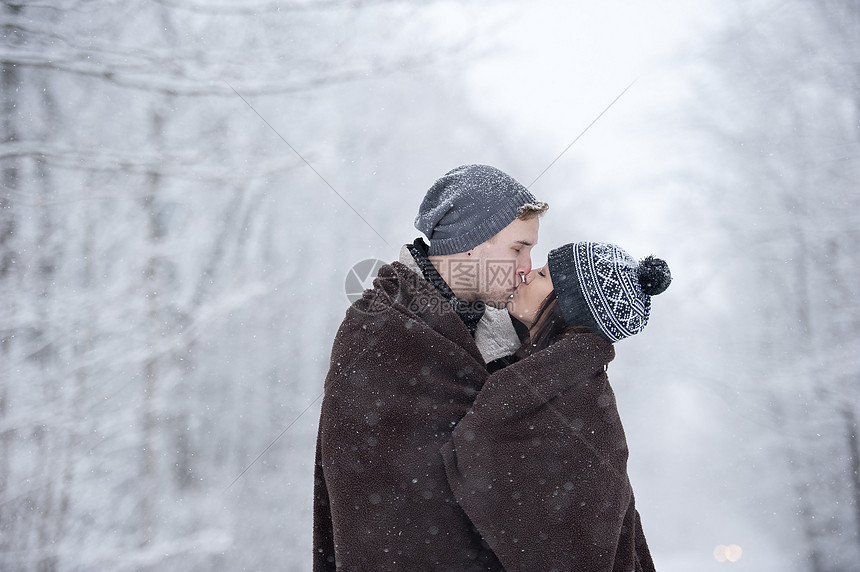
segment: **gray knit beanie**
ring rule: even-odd
[[[549,252],[548,259],[550,277],[558,299],[559,308],[567,324],[587,326],[600,333],[611,343],[640,332],[646,325],[650,314],[651,296],[662,293],[671,284],[671,275],[668,266],[663,260],[650,256],[638,263],[620,247],[610,244],[590,242],[566,244]]]
[[[415,222],[415,227],[429,238],[429,255],[455,254],[465,252],[491,238],[517,218],[522,207],[527,204],[541,205],[527,189],[513,178],[496,168],[484,165],[465,165],[453,169],[437,180],[427,192],[420,206]]]

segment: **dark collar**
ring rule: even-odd
[[[474,338],[478,323],[484,314],[486,304],[480,300],[472,302],[461,299],[455,295],[428,257],[428,246],[420,236],[412,244],[406,245],[421,270],[424,277],[430,283],[447,299],[451,306],[467,327]]]

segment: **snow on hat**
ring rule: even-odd
[[[428,237],[429,243],[429,255],[453,254],[465,252],[491,238],[517,218],[523,206],[529,204],[541,205],[525,187],[505,173],[493,167],[484,165],[465,165],[453,169],[437,180],[427,192],[420,206],[414,226]]]
[[[568,325],[582,325],[590,327],[612,342],[639,333],[646,325],[650,314],[651,296],[662,293],[671,284],[671,275],[668,266],[663,260],[650,256],[638,263],[627,253],[619,247],[611,244],[591,242],[582,242],[564,245],[551,251],[548,256],[549,271],[561,313]]]

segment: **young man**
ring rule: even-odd
[[[400,261],[381,268],[373,287],[349,309],[334,341],[321,414],[316,457],[314,513],[314,572],[341,570],[503,570],[500,564],[457,503],[448,484],[440,450],[481,389],[489,369],[493,369],[521,343],[503,306],[523,276],[531,270],[530,253],[538,238],[539,216],[548,208],[511,177],[491,166],[469,165],[452,170],[432,185],[419,209],[415,226],[428,237],[429,245],[420,239],[402,249]]]

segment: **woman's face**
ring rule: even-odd
[[[506,305],[509,313],[530,328],[534,325],[535,316],[544,301],[553,289],[548,264],[540,268],[534,269],[524,276],[525,281],[518,286]]]

